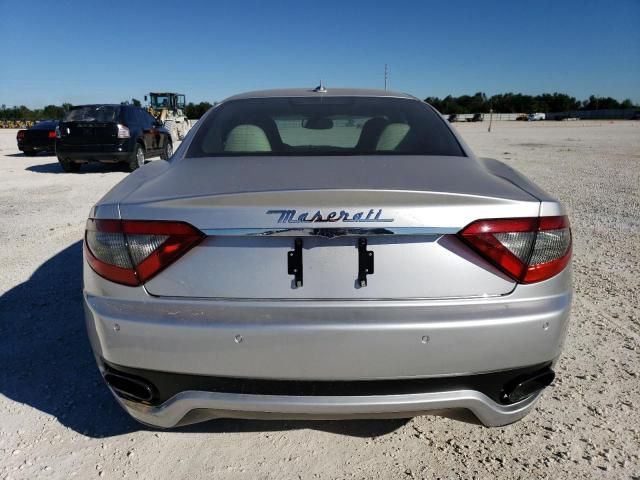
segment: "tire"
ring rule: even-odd
[[[163,160],[168,160],[173,154],[173,150],[172,143],[168,141],[165,145],[163,152],[159,157]]]
[[[79,163],[73,162],[69,160],[58,158],[58,161],[62,168],[64,172],[69,173],[76,173],[80,170],[81,164]]]
[[[24,155],[27,156],[31,157],[36,156],[38,152],[33,150],[29,151],[23,151]]]
[[[128,164],[128,168],[130,172],[132,172],[139,168],[143,166],[145,161],[145,152],[144,147],[137,142],[131,159]]]

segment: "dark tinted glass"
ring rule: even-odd
[[[421,102],[416,100],[382,97],[293,97],[238,100],[224,103],[204,118],[187,153],[187,157],[266,155],[372,155],[431,155],[464,156],[464,152],[441,116]]]
[[[153,126],[155,122],[155,118],[146,111],[142,109],[139,109],[140,115],[144,120],[145,124],[148,128]]]
[[[74,108],[67,112],[63,120],[66,122],[76,121],[89,122],[116,122],[119,120],[120,110],[120,106],[106,105],[91,105],[89,106],[83,106]]]
[[[124,119],[126,124],[129,126],[135,125],[139,125],[140,123],[137,116],[136,109],[132,107],[125,107],[124,109],[124,113],[125,117]]]

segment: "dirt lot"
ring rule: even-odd
[[[53,156],[24,157],[15,148],[15,130],[0,130],[0,348],[0,478],[217,478],[573,478],[640,478],[640,126],[640,122],[495,123],[493,133],[486,133],[487,123],[456,125],[477,154],[501,159],[523,172],[565,203],[570,212],[574,231],[575,301],[571,328],[555,385],[545,393],[536,410],[519,423],[503,428],[490,429],[448,418],[428,416],[407,420],[342,422],[216,421],[175,431],[153,431],[133,422],[116,404],[99,377],[85,336],[81,299],[81,239],[88,208],[127,173],[93,165],[79,174],[63,174]]]

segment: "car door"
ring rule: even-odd
[[[154,151],[152,133],[152,126],[144,114],[145,113],[142,109],[135,107],[131,107],[131,113],[136,119],[136,123],[139,129],[140,135],[145,147],[146,156],[152,155]]]
[[[158,155],[163,151],[165,139],[161,132],[156,124],[156,119],[146,111],[142,109],[137,109],[142,122],[145,139],[145,144],[147,151],[150,155]]]
[[[123,119],[125,124],[130,132],[131,138],[135,141],[140,138],[144,141],[141,122],[136,112],[136,109],[128,106],[123,107],[124,118]]]

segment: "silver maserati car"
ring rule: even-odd
[[[563,205],[518,173],[497,160],[477,158],[435,109],[410,95],[371,90],[315,88],[253,92],[229,98],[207,112],[168,161],[156,161],[137,170],[108,192],[89,213],[84,242],[84,300],[88,333],[100,371],[119,403],[138,421],[161,428],[221,417],[254,418],[342,418],[407,417],[450,409],[469,410],[486,426],[501,426],[523,418],[554,379],[553,367],[563,346],[571,304],[571,230]]]

